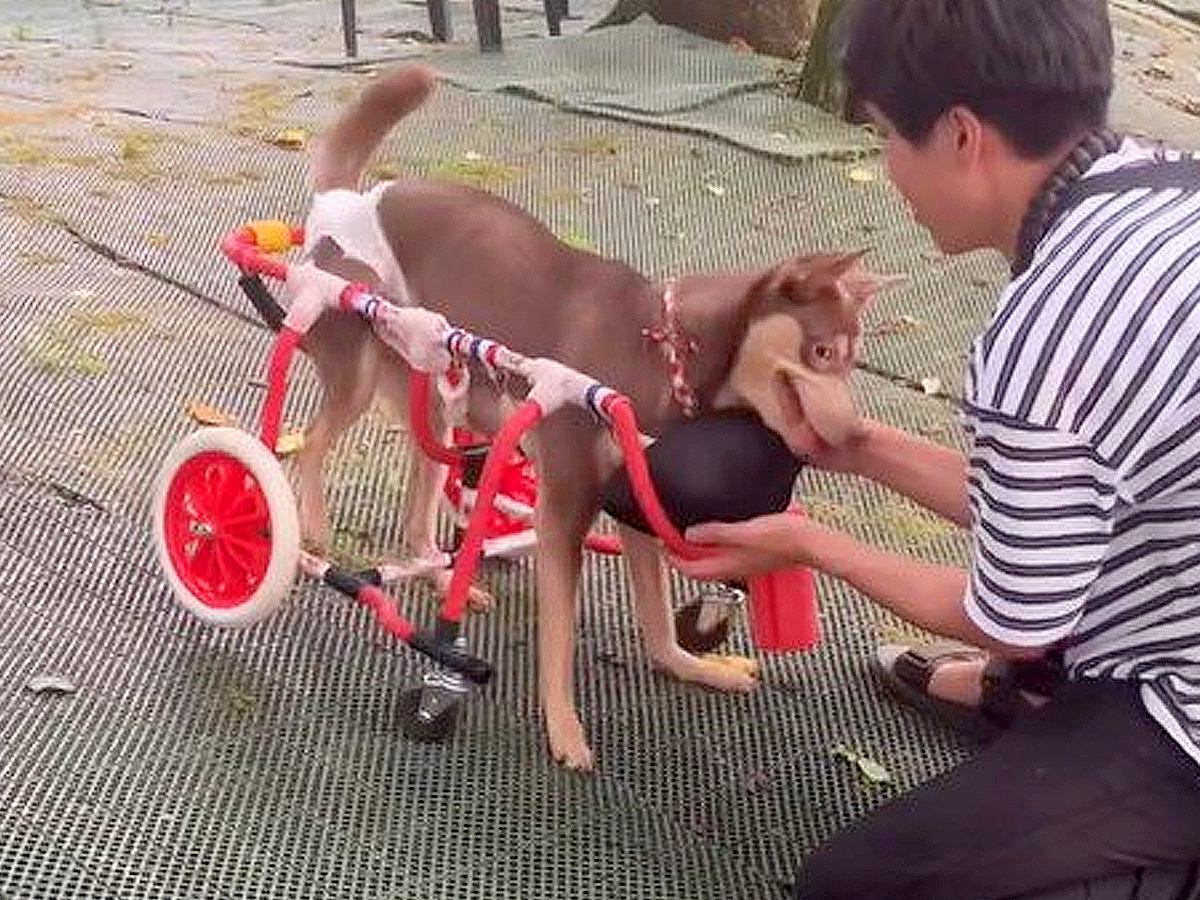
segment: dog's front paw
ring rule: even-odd
[[[750,667],[733,664],[725,660],[699,658],[677,647],[654,660],[654,666],[682,681],[694,683],[725,692],[745,693],[754,690],[759,683]]]
[[[322,519],[314,519],[305,516],[302,511],[300,521],[301,547],[307,551],[323,557],[328,557],[331,553],[333,548],[332,533],[328,523]]]
[[[492,594],[479,586],[472,584],[468,591],[467,608],[474,613],[485,613],[490,611],[496,603]],[[431,577],[431,581],[440,595],[444,596],[448,590],[453,574],[451,570],[435,572]]]
[[[581,722],[575,714],[566,714],[559,716],[546,716],[546,724],[551,754],[556,763],[561,764],[570,769],[589,771],[593,768],[594,762],[593,752],[587,743]]]
[[[472,612],[479,613],[489,612],[495,604],[495,600],[492,594],[482,588],[473,585],[469,590],[467,603],[468,607]]]

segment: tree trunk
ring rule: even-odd
[[[648,14],[661,24],[672,25],[717,41],[741,40],[758,52],[788,59],[798,58],[808,41],[819,0],[617,0],[616,6],[595,27],[629,23],[643,14]]]
[[[836,36],[834,26],[840,13],[847,6],[847,0],[822,0],[800,80],[800,97],[807,102],[838,115],[847,115],[845,91],[840,72],[840,62],[834,40]]]

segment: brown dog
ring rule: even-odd
[[[687,275],[672,283],[672,309],[664,314],[664,288],[619,262],[567,247],[530,215],[495,196],[465,187],[410,177],[359,195],[360,174],[377,146],[400,118],[420,106],[436,85],[433,72],[407,65],[379,77],[333,124],[315,148],[312,170],[315,209],[309,220],[309,256],[322,268],[378,287],[394,299],[434,310],[456,325],[504,343],[526,356],[555,359],[612,386],[632,399],[642,430],[652,436],[687,412],[733,406],[752,407],[776,430],[784,429],[783,404],[798,404],[817,433],[834,443],[846,439],[856,421],[846,382],[858,352],[860,310],[880,284],[858,267],[858,256],[806,256],[760,271]],[[576,595],[584,537],[598,510],[601,484],[619,463],[612,442],[586,411],[571,406],[546,417],[530,443],[540,485],[536,515],[540,693],[552,756],[570,767],[589,768],[593,758],[575,708],[573,670]],[[324,459],[336,438],[376,399],[390,415],[406,422],[407,366],[363,321],[351,315],[325,314],[303,342],[323,382],[324,398],[298,459],[302,524],[306,539],[319,544],[329,534],[321,477]],[[677,646],[659,543],[629,528],[621,531],[646,650],[653,664],[681,679],[728,691],[748,691],[756,684],[748,674],[696,658]],[[440,470],[419,457],[407,490],[404,532],[408,551],[422,553],[432,547]],[[495,432],[506,409],[499,387],[477,371],[471,379],[467,417],[474,431]],[[645,335],[665,321],[668,345],[681,352],[687,378],[672,379],[663,348]],[[678,334],[694,339],[695,352],[689,356]]]

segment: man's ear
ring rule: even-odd
[[[968,165],[976,163],[982,154],[984,139],[984,125],[976,113],[968,107],[961,105],[956,105],[949,108],[940,121],[946,131],[945,138],[956,161],[961,165]]]

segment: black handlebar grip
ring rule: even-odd
[[[273,331],[277,332],[281,330],[285,317],[285,312],[257,274],[242,276],[238,282],[239,286],[254,306],[266,325]]]

